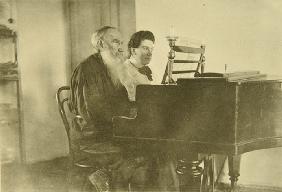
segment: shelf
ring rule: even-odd
[[[9,71],[13,73],[8,74],[10,73],[7,74],[2,74],[4,73],[1,74],[0,72],[0,80],[6,80],[15,81],[19,80],[18,72],[16,71]]]
[[[7,62],[5,63],[0,63],[0,71],[8,70],[11,69],[16,69],[17,67],[17,63],[15,62]]]
[[[2,111],[0,115],[0,121],[2,117],[1,130],[5,136],[6,140],[6,149],[12,149],[5,152],[8,152],[0,157],[1,164],[12,163],[10,162],[16,161],[25,162],[25,152],[22,135],[23,135],[23,127],[21,95],[21,89],[20,78],[17,60],[17,34],[15,30],[8,27],[0,24],[0,36],[1,50],[0,58],[1,56],[0,71],[0,86],[3,86],[1,90],[8,91],[3,94],[5,98],[1,98],[1,102],[5,101],[12,102],[9,100],[13,100],[11,105],[8,105],[14,107],[10,109],[6,108],[5,103],[0,104],[0,108],[2,104]],[[11,89],[10,84],[14,84]],[[16,99],[16,102],[13,101]],[[6,131],[2,129],[8,130]]]
[[[19,80],[18,76],[2,76],[1,78],[0,76],[0,81],[18,81]]]
[[[5,38],[14,38],[16,37],[16,33],[14,31],[3,25],[0,25],[0,39]]]
[[[0,63],[0,80],[10,80],[14,81],[19,79],[18,76],[18,72],[17,63],[7,62],[9,63]]]

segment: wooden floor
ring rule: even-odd
[[[1,192],[54,192],[81,191],[81,187],[84,181],[82,176],[79,174],[77,174],[70,187],[67,183],[68,167],[68,162],[67,158],[60,158],[53,160],[34,164],[26,166],[22,166],[13,164],[6,165],[2,165],[1,176]],[[243,192],[282,192],[281,188],[270,187],[256,186],[240,186],[238,191]],[[221,184],[216,187],[216,192],[224,192],[229,190],[229,186],[225,184]]]
[[[34,165],[23,166],[25,167],[15,164],[11,164],[2,166],[1,171],[1,192],[52,192],[63,192],[67,191],[67,162],[66,158],[62,158],[51,161],[33,164]]]

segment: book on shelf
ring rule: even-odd
[[[241,81],[262,80],[267,78],[267,75],[265,74],[260,73],[260,71],[237,71],[239,72],[223,73],[209,72],[201,74],[197,77],[212,78],[220,78],[224,79],[228,81]]]
[[[229,81],[246,81],[257,80],[261,80],[266,79],[267,75],[265,74],[260,73],[260,71],[238,71],[240,72],[224,73],[223,77],[227,79]]]

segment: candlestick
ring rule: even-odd
[[[169,36],[173,37],[174,35],[175,37],[175,32],[173,24],[172,26],[171,24],[169,32]]]
[[[168,78],[168,84],[173,84],[174,82],[172,78],[173,65],[175,56],[175,52],[174,49],[175,43],[178,38],[179,37],[173,36],[168,36],[166,37],[169,43],[170,49],[168,56],[168,64],[167,68]]]

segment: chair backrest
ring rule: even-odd
[[[167,64],[165,72],[163,77],[162,84],[166,84],[166,80],[168,76],[168,65],[171,64],[172,66],[172,74],[178,74],[193,73],[194,75],[194,77],[196,77],[200,76],[200,74],[204,73],[205,57],[204,55],[205,51],[205,47],[206,46],[202,45],[199,47],[177,46],[171,46],[171,48],[169,60]],[[174,68],[173,66],[177,64],[197,64],[197,66],[195,69],[191,70],[187,70],[183,69],[179,70],[174,70]],[[198,59],[175,59],[175,52],[187,54],[192,54],[198,56]],[[171,53],[172,51],[172,55]]]
[[[62,86],[57,90],[56,97],[57,102],[58,106],[58,109],[64,125],[68,138],[68,139],[70,143],[70,124],[67,118],[65,107],[69,99],[66,95],[66,93],[68,93],[70,89],[70,87],[68,86]],[[65,95],[64,93],[65,91]]]

